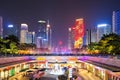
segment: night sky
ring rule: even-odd
[[[0,16],[2,16],[4,20],[4,29],[6,29],[7,25],[10,24],[11,24],[18,26],[19,28],[21,23],[25,23],[28,24],[29,28],[29,31],[37,31],[38,27],[38,20],[47,20],[49,19],[53,32],[53,42],[57,42],[55,44],[60,40],[62,40],[64,45],[65,44],[67,43],[68,35],[68,27],[72,27],[74,24],[76,18],[84,18],[85,22],[85,26],[86,28],[90,28],[95,26],[100,23],[106,23],[111,24],[112,20],[111,21],[112,15],[112,11],[120,9],[120,0],[0,0]]]

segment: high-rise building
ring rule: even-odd
[[[20,43],[26,43],[26,37],[28,30],[28,25],[26,24],[21,24],[21,28],[20,35]]]
[[[52,46],[52,31],[51,27],[49,23],[49,19],[47,22],[46,34],[47,38],[47,45],[49,50],[51,50]]]
[[[0,15],[0,37],[3,37],[3,19]]]
[[[119,35],[120,35],[120,10],[116,10],[118,11],[113,11],[112,22],[113,30],[112,28],[113,32],[114,33],[115,33]]]
[[[90,44],[90,41],[91,37],[90,39],[91,34],[91,30],[87,29],[86,32],[86,45]]]
[[[39,23],[38,32],[36,37],[37,37],[36,41],[37,39],[36,44],[37,48],[44,48],[44,43],[43,42],[45,41],[42,41],[47,39],[46,31],[47,25],[46,21],[42,20],[38,21]]]
[[[35,32],[28,32],[27,31],[26,36],[25,40],[26,38],[25,43],[31,44],[35,44]]]
[[[6,33],[7,31],[6,35],[13,35],[18,36],[17,31],[17,27],[15,25],[9,24],[11,25],[8,25],[7,29]]]
[[[91,42],[97,42],[97,33],[96,29],[92,29],[91,32]]]
[[[84,45],[88,45],[92,43],[90,42],[97,42],[97,34],[96,29],[92,29],[94,28],[90,29],[87,29],[86,32],[86,44]]]
[[[79,18],[81,19],[76,19],[75,23],[73,27],[68,29],[69,33],[68,40],[68,49],[72,49],[70,48],[74,49],[78,49],[81,48],[83,44],[84,30],[84,22],[83,18]]]
[[[82,18],[78,19],[76,19],[74,27],[74,48],[78,48],[82,47],[83,43],[84,31],[84,27],[85,29],[84,24],[84,19]]]
[[[39,22],[39,27],[38,32],[36,37],[37,37],[36,41],[37,40],[36,42],[37,48],[46,48],[50,50],[51,48],[52,42],[51,38],[52,40],[52,32],[51,27],[49,23],[49,21],[45,21],[41,20],[37,22]]]
[[[102,37],[104,34],[110,34],[112,31],[112,27],[108,24],[100,24],[98,25],[97,26],[97,42],[99,42],[99,41]]]
[[[68,50],[70,50],[74,49],[74,36],[73,29],[72,28],[68,28]]]

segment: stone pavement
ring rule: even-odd
[[[29,80],[29,77],[23,76],[24,74],[24,72],[21,72],[17,74],[16,75],[9,78],[9,80]]]
[[[79,74],[80,76],[79,80],[101,80],[101,79],[94,75],[90,72],[88,72],[88,71],[83,69],[79,69]],[[29,80],[29,77],[23,76],[24,72],[20,72],[22,73],[17,74],[14,76],[9,78],[9,80],[25,80]],[[16,78],[17,78],[18,79],[16,79]]]
[[[88,71],[83,69],[79,69],[79,74],[83,79],[84,80],[102,80],[100,78],[94,75],[90,72],[88,72]]]

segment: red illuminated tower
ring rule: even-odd
[[[76,19],[76,21],[74,27],[74,48],[80,48],[81,47],[83,43],[84,31],[84,22],[83,18],[79,18],[81,19]]]

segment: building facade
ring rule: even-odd
[[[49,21],[43,21],[42,20],[38,21],[39,23],[38,32],[37,33],[36,40],[36,44],[37,48],[46,48],[50,50],[52,45],[52,31],[51,27],[49,23]]]
[[[9,26],[8,24],[7,31],[7,35],[6,33],[7,36],[10,35],[18,36],[17,26],[10,24]]]
[[[99,42],[99,41],[103,36],[105,34],[110,34],[112,31],[112,27],[108,24],[100,24],[98,25],[97,26],[97,42]]]
[[[78,19],[76,19],[74,27],[74,48],[78,48],[82,47],[83,43],[84,31],[84,27],[85,29],[84,24],[84,19],[82,18]]]
[[[74,36],[73,29],[72,28],[68,28],[68,50],[72,51],[70,50],[74,49]]]
[[[68,33],[69,31],[68,36],[68,49],[77,49],[81,48],[83,44],[84,32],[84,27],[85,29],[84,24],[84,19],[82,18],[78,19],[76,19],[74,26],[68,29]]]
[[[116,10],[118,11],[113,11],[112,22],[113,29],[113,33],[115,33],[119,35],[120,35],[120,10]]]
[[[26,37],[28,30],[28,25],[26,24],[21,24],[21,28],[20,35],[20,43],[26,43],[26,39],[27,41]]]
[[[3,19],[0,15],[0,37],[3,37]]]
[[[25,42],[28,44],[35,44],[35,32],[28,32],[26,33],[26,37],[25,40],[26,38]]]

